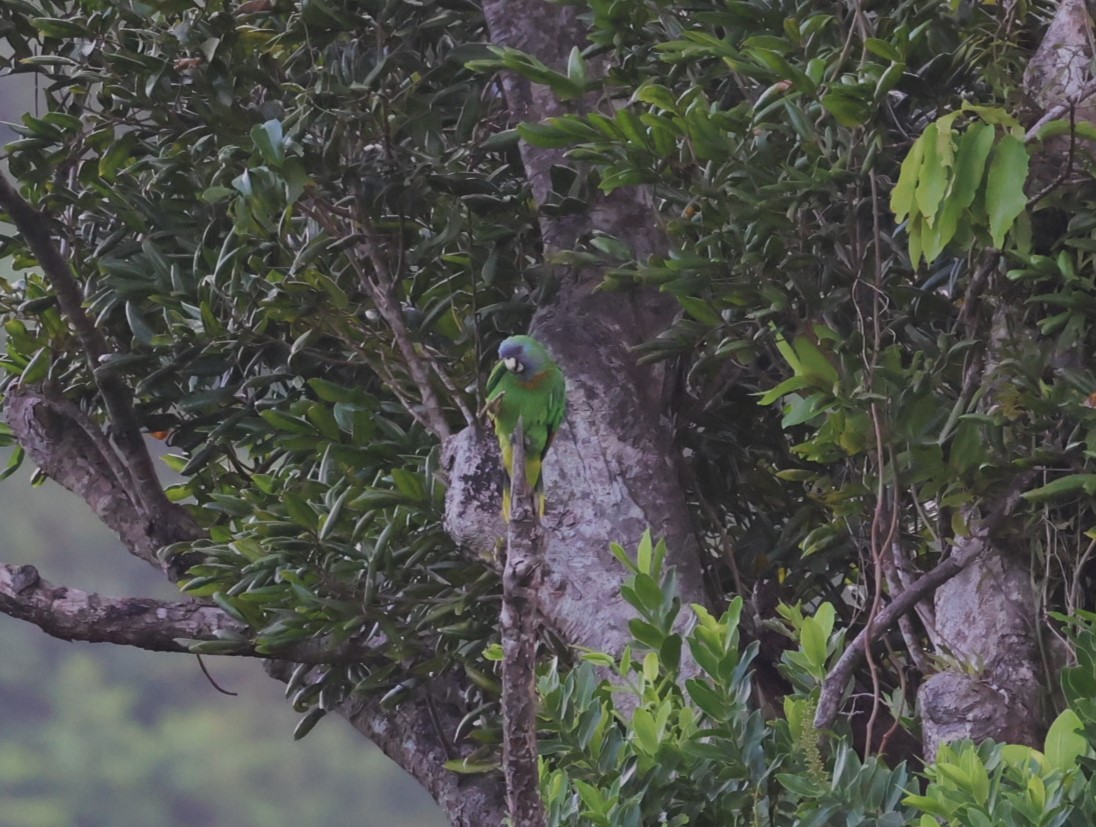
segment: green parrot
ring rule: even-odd
[[[510,518],[511,495],[509,481],[512,476],[512,452],[511,437],[520,418],[524,434],[526,486],[537,494],[539,516],[545,515],[545,501],[541,471],[543,460],[564,417],[566,408],[566,388],[563,374],[542,345],[530,336],[513,336],[503,341],[499,348],[499,361],[487,380],[485,410],[491,419],[499,442],[506,479],[504,484],[502,514],[507,523]]]

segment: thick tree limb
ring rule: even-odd
[[[114,441],[127,469],[126,477],[118,480],[129,494],[132,503],[152,527],[153,537],[161,532],[184,533],[191,539],[199,536],[198,528],[191,518],[167,499],[156,473],[152,458],[145,444],[132,404],[132,394],[119,375],[103,362],[112,352],[105,339],[84,310],[82,293],[69,265],[52,237],[49,218],[32,207],[0,174],[0,205],[24,238],[54,290],[63,313],[78,338],[108,413]]]
[[[542,577],[541,554],[542,540],[526,483],[524,436],[520,420],[512,436],[511,511],[502,581],[501,637],[504,656],[502,667],[503,769],[506,782],[508,809],[513,827],[545,827],[546,817],[540,795],[536,724],[537,700],[535,682],[537,638],[538,591]]]
[[[505,821],[507,813],[504,788],[498,772],[469,775],[455,774],[444,766],[447,761],[461,759],[468,748],[448,740],[468,711],[462,700],[463,688],[457,676],[448,673],[434,677],[415,688],[394,708],[382,706],[379,697],[356,695],[338,705],[335,711],[347,719],[356,730],[377,745],[385,754],[424,786],[445,813],[452,827],[500,827]],[[271,675],[283,681],[287,681],[293,670],[293,663],[270,661],[266,668]]]
[[[15,566],[0,564],[0,613],[31,623],[50,635],[63,640],[123,645],[153,651],[188,653],[187,641],[230,641],[237,644],[232,650],[218,653],[234,656],[269,658],[270,654],[257,651],[251,639],[252,632],[215,605],[198,601],[173,602],[146,598],[114,598],[54,584],[42,579],[34,565]],[[374,655],[375,648],[359,641],[339,642],[317,639],[288,647],[277,655],[300,663],[329,664],[365,661]]]
[[[45,474],[85,501],[105,525],[116,533],[130,552],[176,579],[186,562],[164,563],[156,555],[162,546],[195,538],[197,531],[192,519],[181,507],[170,503],[164,513],[172,515],[168,521],[151,521],[134,500],[133,486],[124,463],[113,451],[105,435],[75,404],[45,389],[14,385],[6,393],[4,417],[29,456]]]
[[[951,555],[931,570],[915,580],[908,588],[894,598],[850,643],[823,683],[814,721],[815,729],[828,729],[836,717],[842,697],[854,671],[865,657],[865,643],[874,641],[900,617],[913,609],[916,604],[974,562],[989,546],[992,536],[1014,512],[1022,493],[1030,484],[1036,472],[1028,471],[1018,475],[998,505],[981,524],[974,529],[969,537],[956,544]]]

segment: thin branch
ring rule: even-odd
[[[1041,128],[1047,124],[1060,118],[1075,109],[1086,100],[1096,94],[1096,80],[1091,80],[1084,85],[1078,94],[1065,101],[1057,103],[1045,112],[1025,133],[1025,141],[1030,141],[1036,136]]]
[[[337,642],[319,638],[298,643],[274,653],[258,651],[248,628],[214,605],[197,601],[174,602],[143,598],[114,598],[50,583],[42,578],[35,567],[0,564],[0,613],[31,623],[50,635],[63,640],[123,645],[152,651],[190,653],[188,643],[197,641],[239,644],[229,650],[217,653],[231,656],[265,658],[274,656],[301,663],[322,664],[363,662],[375,656],[377,644],[358,641]]]
[[[49,218],[34,208],[0,174],[0,205],[22,235],[54,290],[63,313],[78,338],[110,419],[111,431],[119,452],[128,466],[127,485],[139,509],[151,523],[185,523],[181,512],[167,499],[156,473],[152,458],[145,444],[133,406],[132,393],[118,374],[104,362],[113,352],[84,309],[82,292],[70,266],[51,235]],[[197,536],[196,527],[191,522],[192,535]]]
[[[536,729],[536,707],[535,673],[537,638],[538,592],[543,577],[541,561],[542,540],[526,482],[523,427],[520,419],[512,437],[511,509],[507,543],[507,554],[502,576],[503,594],[501,617],[501,634],[504,657],[502,667],[503,765],[511,823],[515,827],[544,827],[547,822],[539,790],[539,774]]]
[[[908,615],[902,615],[898,619],[899,628],[911,659],[922,675],[930,674],[930,665]],[[893,596],[901,593],[903,586],[896,561],[896,557],[901,554],[900,541],[894,540],[882,558],[883,570],[889,592]],[[902,675],[902,669],[897,671]]]
[[[363,226],[362,246],[373,268],[373,278],[369,278],[362,269],[357,268],[362,286],[372,297],[379,313],[385,320],[392,332],[398,349],[403,357],[408,371],[420,390],[426,415],[432,426],[432,430],[439,441],[444,441],[452,433],[445,419],[441,402],[433,388],[424,359],[416,349],[396,295],[395,280],[371,228]]]
[[[854,671],[864,657],[866,645],[875,640],[897,620],[944,583],[957,575],[978,558],[987,548],[993,535],[1013,513],[1019,501],[1021,493],[1029,486],[1036,472],[1031,469],[1018,475],[998,505],[969,537],[956,544],[951,555],[915,581],[872,619],[845,650],[823,683],[814,721],[816,729],[828,729],[837,715],[841,699]]]
[[[372,277],[353,254],[346,256],[357,274],[362,288],[373,302],[378,312],[390,329],[410,375],[422,395],[422,416],[429,429],[440,442],[453,434],[444,416],[443,407],[431,383],[425,359],[416,349],[396,295],[395,280],[371,227],[357,222],[360,233],[359,242],[373,269]],[[348,236],[336,224],[331,215],[334,210],[330,205],[313,200],[311,207],[302,208],[334,239]],[[471,412],[467,411],[466,416],[471,424]],[[462,412],[468,407],[461,404]]]

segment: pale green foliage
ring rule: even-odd
[[[1048,736],[1046,754],[1022,745],[1004,745],[987,742],[978,747],[968,742],[942,746],[935,762],[925,769],[927,783],[924,794],[907,795],[904,802],[924,812],[919,821],[911,822],[922,827],[934,827],[941,822],[968,827],[1020,827],[1024,825],[1086,827],[1096,818],[1096,778],[1083,771],[1074,760],[1063,760],[1060,752],[1054,752],[1054,729]]]
[[[1020,124],[1003,109],[966,105],[961,109],[940,118],[929,125],[911,147],[901,167],[901,174],[891,194],[890,205],[897,221],[906,221],[911,263],[916,267],[923,257],[926,264],[932,264],[952,241],[962,248],[970,245],[978,234],[987,235],[993,246],[1003,249],[1006,237],[1012,231],[1014,242],[1021,252],[1030,252],[1030,229],[1025,191],[1030,160]],[[969,114],[963,129],[957,128],[958,118]]]
[[[739,628],[744,601],[736,597],[721,618],[698,606],[689,607],[697,622],[684,637],[673,629],[680,610],[673,571],[664,569],[665,547],[646,536],[633,559],[617,546],[613,551],[632,573],[621,593],[638,614],[629,627],[636,639],[620,659],[589,652],[582,663],[565,674],[554,661],[540,679],[545,763],[543,790],[552,825],[598,825],[602,827],[637,827],[650,824],[681,825],[840,824],[895,826],[907,823],[899,802],[910,779],[903,767],[891,770],[874,759],[862,763],[844,742],[837,745],[836,761],[822,759],[820,734],[811,728],[816,664],[828,648],[840,649],[840,635],[831,635],[834,613],[827,605],[809,618],[791,607],[786,612],[800,645],[786,654],[785,672],[802,691],[785,699],[788,718],[766,721],[752,702],[750,670],[758,645],[741,646]],[[687,660],[695,676],[682,680],[682,662]],[[611,672],[611,679],[598,679],[598,668]]]

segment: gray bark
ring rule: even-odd
[[[134,490],[137,486],[125,463],[115,452],[103,430],[74,404],[44,389],[12,385],[5,394],[4,417],[28,455],[46,475],[85,501],[104,524],[118,535],[127,549],[136,556],[165,571],[171,579],[176,579],[185,561],[160,560],[158,553],[162,546],[195,539],[198,535],[197,527],[190,515],[178,505],[168,503],[162,507],[161,519],[154,520],[149,517]]]
[[[1031,556],[1021,547],[1009,548],[1006,537],[988,532],[978,552],[957,576],[940,586],[934,596],[934,628],[932,637],[949,668],[930,677],[917,691],[926,760],[933,760],[940,744],[962,738],[998,740],[1035,746],[1041,742],[1040,692],[1035,595],[1029,571],[1023,561]],[[974,369],[989,384],[981,403],[984,409],[993,405],[1004,379],[994,376],[1010,342],[1026,333],[1010,329],[1003,309],[997,310],[992,318],[985,357]],[[967,524],[974,522],[974,511],[967,509]]]
[[[986,738],[1035,746],[1040,744],[1040,709],[1041,685],[1038,664],[1036,617],[1030,573],[1018,555],[1005,553],[999,543],[939,589],[935,596],[936,632],[946,647],[942,653],[955,667],[932,676],[920,687],[919,698],[926,758],[931,760],[941,743],[962,739],[980,741]]]

